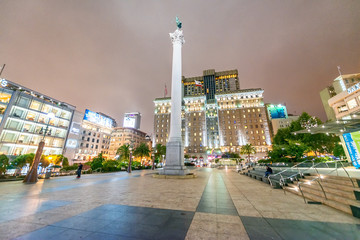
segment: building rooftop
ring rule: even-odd
[[[57,100],[44,94],[38,92],[34,90],[28,88],[16,83],[6,79],[0,79],[1,81],[1,86],[6,89],[9,89],[15,91],[20,91],[26,93],[30,95],[38,98],[43,99],[49,102],[57,105],[73,109],[77,108],[75,106],[68,103]]]

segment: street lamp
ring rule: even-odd
[[[134,140],[131,139],[130,142],[129,151],[130,149],[129,160],[128,173],[131,173],[132,167],[131,169],[132,163],[132,153]]]
[[[155,153],[153,150],[152,155],[153,162],[152,166],[152,170],[156,169],[155,168],[155,158],[157,151],[157,149],[155,149]]]
[[[45,143],[44,139],[48,130],[49,124],[51,120],[51,119],[55,117],[54,112],[53,114],[52,112],[47,115],[49,119],[47,124],[42,138],[40,142],[39,143],[38,148],[36,152],[36,154],[34,158],[33,163],[30,170],[26,176],[23,182],[26,183],[36,183],[38,180],[38,176],[37,171],[38,167],[42,154]]]

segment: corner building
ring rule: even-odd
[[[5,79],[1,79],[0,98],[0,154],[11,155],[19,155],[31,153],[35,153],[39,143],[44,137],[45,145],[43,152],[44,155],[57,154],[63,154],[64,147],[66,142],[70,124],[76,107],[60,101]],[[48,113],[52,113],[56,116],[50,120]],[[46,128],[48,130],[44,136]]]
[[[270,132],[263,99],[263,89],[240,89],[237,70],[218,72],[214,70],[204,70],[203,76],[187,78],[183,77],[183,98],[182,121],[182,131],[185,153],[191,156],[202,157],[204,158],[210,155],[219,154],[226,152],[239,152],[242,145],[250,143],[256,148],[259,156],[263,154],[271,148]],[[158,98],[154,100],[155,106],[154,131],[154,144],[166,144],[169,132],[171,108],[171,98]]]

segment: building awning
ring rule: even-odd
[[[319,133],[332,134],[336,134],[340,135],[344,133],[348,133],[353,132],[360,131],[360,119],[349,119],[347,120],[339,120],[328,122],[327,122],[316,127],[311,128],[297,131],[292,133],[295,134],[302,134],[306,133],[315,134]]]

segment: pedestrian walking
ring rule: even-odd
[[[81,177],[81,173],[83,166],[81,163],[79,163],[77,171],[77,178],[80,178]]]

